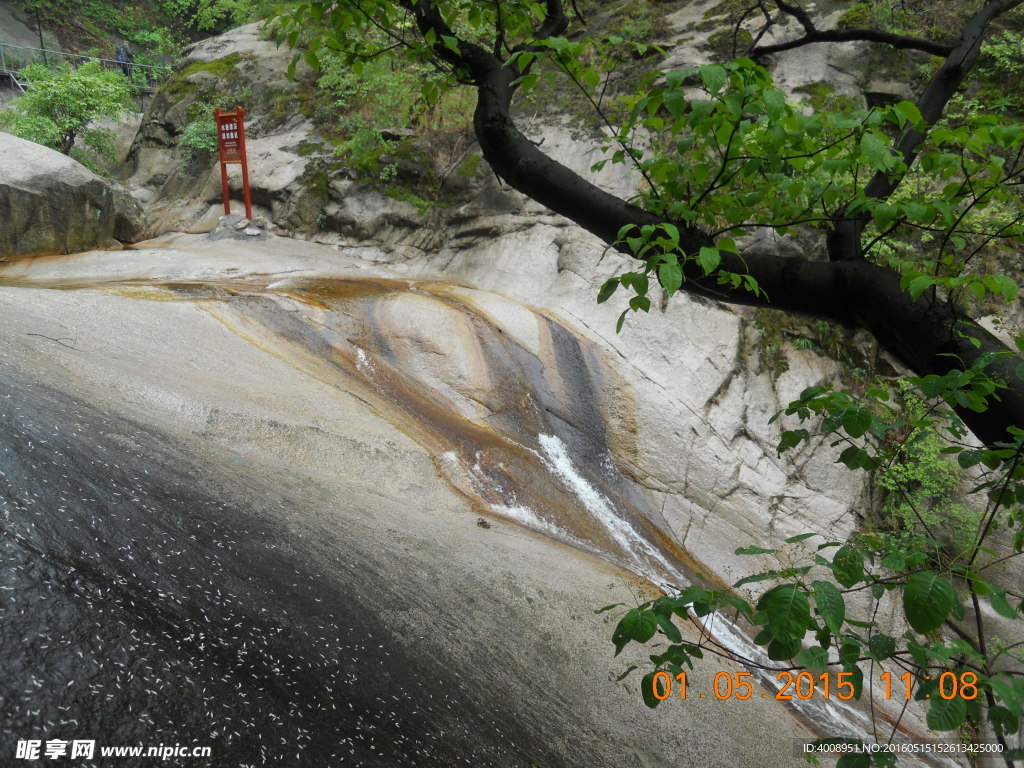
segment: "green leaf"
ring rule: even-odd
[[[717,248],[704,246],[699,251],[698,261],[707,276],[719,266],[721,259],[720,253]]]
[[[903,594],[903,606],[908,621],[915,631],[924,634],[932,631],[941,626],[952,609],[956,598],[955,592],[951,584],[934,571],[924,571],[912,575],[907,581]]]
[[[783,641],[790,639],[801,640],[810,624],[810,610],[807,594],[795,584],[781,584],[769,590],[758,601],[757,608],[765,612],[767,619],[767,626],[778,640]]]
[[[883,203],[879,203],[873,207],[872,212],[873,219],[879,230],[886,230],[897,217],[901,210],[895,206]]]
[[[1020,615],[1014,607],[1008,602],[1004,591],[992,588],[989,595],[990,602],[994,610],[1000,615],[1006,618],[1013,619],[1019,619]]]
[[[645,643],[652,638],[657,631],[658,625],[657,618],[653,611],[634,608],[625,614],[619,622],[612,636],[612,641],[616,648],[616,656],[631,641]]]
[[[828,653],[825,649],[816,646],[804,650],[799,653],[796,660],[799,665],[811,670],[816,670],[824,668],[828,663]]]
[[[839,635],[845,619],[845,601],[842,594],[831,582],[821,581],[815,581],[813,584],[815,603],[818,612],[822,619],[833,635]]]
[[[872,133],[865,133],[862,138],[860,144],[861,153],[868,162],[876,168],[884,170],[888,168],[889,161],[891,157],[887,144],[879,135]]]
[[[996,705],[990,708],[988,712],[988,718],[997,732],[1003,735],[1009,735],[1014,733],[1019,729],[1020,722],[1018,717],[1004,707]]]
[[[870,639],[868,645],[869,654],[877,661],[882,661],[892,656],[896,649],[896,642],[893,637],[883,634],[875,634]]]
[[[634,608],[626,613],[619,623],[619,630],[637,642],[644,643],[651,639],[657,630],[656,614],[651,611]]]
[[[872,425],[873,417],[870,411],[863,409],[852,409],[843,418],[843,427],[851,437],[858,438],[864,435]]]
[[[1002,705],[1008,709],[1011,713],[1019,717],[1024,717],[1024,681],[1011,681],[1010,679],[997,677],[990,680],[990,686]]]
[[[671,642],[678,643],[682,641],[682,636],[680,631],[672,621],[671,617],[666,614],[655,614],[656,620],[661,629]]]
[[[766,650],[770,660],[783,661],[791,659],[799,653],[801,648],[801,642],[799,638],[784,639],[774,638],[769,643]]]
[[[726,81],[727,75],[725,69],[718,65],[708,65],[700,67],[700,74],[702,82],[709,93],[716,94],[721,90]]]
[[[844,666],[843,671],[851,674],[850,682],[854,685],[854,700],[860,700],[863,690],[863,671],[855,664],[851,663]]]
[[[855,446],[848,446],[840,455],[837,461],[843,464],[852,470],[863,468],[868,469],[874,468],[872,459],[865,449]]]
[[[644,295],[633,296],[629,301],[629,307],[634,311],[639,311],[648,312],[651,306],[650,298]]]
[[[852,547],[847,545],[837,550],[832,562],[834,574],[837,580],[843,587],[850,588],[862,579],[864,574],[863,559],[860,553]]]
[[[665,107],[674,118],[678,118],[685,114],[688,107],[688,101],[684,93],[678,90],[667,90],[664,94],[663,102]]]
[[[819,534],[815,533],[806,533],[793,536],[785,539],[785,543],[791,544],[801,542],[810,538]]]
[[[966,701],[959,697],[947,700],[939,696],[932,696],[930,700],[930,707],[926,717],[928,727],[936,731],[949,731],[958,729],[966,719],[967,709]]]
[[[653,671],[644,676],[641,682],[641,691],[644,703],[651,709],[656,708],[662,701],[654,696],[654,678],[658,671]],[[664,677],[659,678],[659,693],[664,692]]]
[[[928,275],[919,275],[911,280],[907,288],[913,299],[918,299],[924,292],[928,288],[936,282],[935,278]]]
[[[957,461],[960,466],[961,467],[966,469],[979,463],[984,459],[984,452],[977,450],[965,450],[957,455]]]
[[[737,555],[755,555],[772,554],[777,550],[764,548],[754,545],[752,545],[745,548],[738,548],[733,552]]]
[[[667,294],[670,296],[676,292],[681,286],[683,278],[682,270],[678,263],[673,261],[664,263],[659,267],[659,279]]]
[[[616,291],[620,283],[620,279],[616,277],[608,280],[603,284],[598,294],[597,301],[599,303],[603,303],[609,299]]]
[[[734,588],[738,588],[746,584],[759,582],[774,579],[780,576],[780,571],[776,570],[771,570],[766,572],[748,576],[740,579],[732,585]]]
[[[915,126],[923,122],[923,118],[921,112],[915,104],[909,101],[902,101],[893,106],[894,111]]]
[[[809,440],[809,432],[805,429],[799,429],[797,430],[788,430],[782,432],[780,441],[777,447],[777,453],[781,453],[789,449],[798,446],[803,440]]]

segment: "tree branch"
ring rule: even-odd
[[[952,49],[917,101],[917,106],[925,123],[932,124],[940,118],[947,104],[972,69],[979,55],[984,33],[991,21],[1012,8],[1022,4],[1024,0],[989,0],[967,25],[957,46]],[[838,261],[862,258],[861,237],[868,218],[863,216],[849,217],[841,213],[827,241],[830,260]],[[865,186],[864,194],[868,197],[885,201],[896,189],[907,173],[890,174],[879,170]],[[908,125],[895,144],[893,151],[901,156],[908,171],[916,158],[918,150],[926,138],[925,134]]]
[[[775,4],[780,10],[796,19],[801,25],[808,35],[815,34],[817,30],[811,18],[801,6],[797,5],[791,5],[784,0],[775,0]]]
[[[954,50],[951,46],[920,38],[911,37],[874,29],[851,29],[847,30],[817,30],[794,40],[776,44],[756,47],[751,52],[751,58],[755,59],[816,43],[860,41],[886,44],[899,49],[917,50],[937,56],[947,56]]]

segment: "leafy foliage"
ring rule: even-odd
[[[31,85],[25,94],[0,113],[0,119],[10,133],[75,157],[88,166],[95,168],[94,155],[113,158],[113,143],[109,132],[95,125],[102,117],[117,118],[130,106],[130,88],[121,73],[103,69],[98,62],[90,61],[75,70],[65,66],[50,68],[38,63],[26,67],[20,73]],[[84,148],[75,146],[79,138],[85,144]]]
[[[163,0],[163,7],[168,14],[191,24],[198,30],[209,31],[221,31],[231,26],[239,26],[266,16],[270,13],[275,4],[269,0]]]
[[[317,61],[321,68],[318,82],[318,104],[312,119],[336,142],[336,154],[345,158],[358,172],[387,181],[394,176],[395,168],[385,157],[399,146],[400,141],[385,138],[384,133],[413,129],[425,134],[439,132],[464,130],[470,122],[472,104],[464,93],[446,92],[430,103],[423,96],[420,89],[424,81],[437,87],[437,79],[424,76],[420,68],[400,67],[393,57],[375,57],[356,70],[344,62],[344,58],[325,52]]]
[[[927,723],[935,731],[957,730],[969,720],[986,717],[1001,736],[1014,733],[1019,729],[1024,690],[1012,664],[1022,661],[1018,643],[1009,644],[979,629],[977,644],[956,636],[951,641],[936,634],[948,620],[967,617],[966,601],[974,607],[972,620],[980,624],[986,619],[976,606],[985,601],[999,617],[1024,620],[1024,603],[1018,594],[1012,599],[990,580],[989,572],[1024,552],[1024,471],[1019,462],[1024,446],[1024,431],[1011,428],[1011,441],[981,449],[964,442],[965,432],[950,404],[984,408],[1000,386],[984,371],[988,362],[944,376],[910,377],[898,387],[915,386],[931,406],[898,407],[890,389],[876,385],[861,397],[820,387],[807,389],[776,418],[790,416],[818,424],[818,434],[834,438],[833,446],[843,446],[839,460],[853,470],[865,470],[886,478],[894,492],[902,494],[917,520],[900,533],[867,531],[849,543],[826,541],[810,551],[807,546],[816,534],[801,534],[786,541],[802,551],[784,556],[758,545],[737,549],[737,555],[775,555],[788,564],[737,581],[733,588],[764,581],[775,582],[753,605],[738,606],[734,594],[699,591],[706,600],[694,617],[718,610],[753,617],[752,624],[762,628],[754,642],[765,647],[770,660],[789,661],[810,669],[837,666],[854,677],[857,696],[865,683],[862,663],[890,662],[912,674],[916,699],[928,702]],[[921,516],[913,502],[914,490],[906,487],[907,475],[896,470],[913,446],[938,440],[944,434],[943,456],[955,457],[959,469],[973,471],[977,492],[987,495],[988,504],[970,542],[949,542],[934,538],[932,527],[945,521]],[[898,593],[909,630],[900,637],[889,636],[875,619],[879,605],[893,592]],[[868,589],[875,605],[867,615],[852,615],[843,596]],[[793,450],[816,437],[806,428],[783,430],[779,451]],[[1012,551],[1001,555],[987,545],[1000,524],[1009,531]],[[952,673],[960,683],[959,694],[935,693],[943,673]],[[640,613],[654,609],[652,602],[632,610]],[[707,637],[696,648],[716,647]],[[990,694],[993,700],[984,715],[982,704]],[[831,561],[822,553],[835,547]],[[818,572],[830,577],[813,579]]]
[[[203,88],[189,107],[188,114],[189,120],[178,138],[179,164],[183,170],[206,169],[212,161],[218,148],[218,142],[215,118],[215,110],[219,108],[226,111],[234,109],[237,105],[247,103],[251,97],[251,91],[232,88],[216,91],[209,88]]]

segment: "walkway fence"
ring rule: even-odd
[[[115,60],[69,53],[47,49],[18,46],[0,42],[0,79],[7,77],[14,86],[24,92],[28,84],[20,75],[20,70],[32,63],[39,62],[49,65],[64,63],[76,67],[88,61],[97,61],[106,69],[122,71],[122,63]],[[138,64],[132,63],[130,67],[130,79],[135,89],[142,93],[152,93],[171,73],[170,67]]]

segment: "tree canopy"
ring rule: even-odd
[[[905,527],[868,533],[849,543],[824,541],[795,560],[718,590],[696,585],[629,609],[615,633],[617,651],[630,642],[668,641],[643,685],[650,705],[660,701],[659,672],[671,679],[708,649],[728,655],[720,645],[686,643],[672,621],[728,610],[760,628],[756,641],[773,661],[795,660],[804,669],[840,668],[858,697],[865,680],[861,665],[889,662],[913,675],[919,699],[930,696],[942,671],[955,673],[974,695],[933,696],[927,724],[938,731],[986,721],[1004,745],[1024,716],[1020,645],[992,636],[981,602],[1003,619],[1024,619],[1024,597],[991,575],[1024,550],[1024,364],[1024,338],[1008,344],[976,322],[990,305],[1017,301],[1020,239],[1024,236],[1024,122],[977,107],[950,114],[949,105],[971,80],[996,25],[1013,17],[1024,0],[977,0],[946,10],[941,37],[869,24],[825,29],[801,0],[753,0],[736,3],[732,38],[740,58],[673,71],[651,70],[638,89],[620,93],[614,109],[606,101],[612,74],[624,60],[659,56],[658,46],[589,31],[575,1],[319,0],[300,3],[281,18],[283,34],[315,67],[324,55],[338,56],[355,70],[379,55],[401,55],[433,66],[452,85],[476,89],[474,131],[484,157],[501,180],[637,259],[636,268],[605,283],[597,300],[629,291],[629,311],[647,311],[655,282],[669,296],[682,291],[722,301],[824,318],[868,331],[915,375],[853,393],[811,387],[785,410],[780,452],[822,435],[843,449],[838,459],[852,469],[878,473],[903,500]],[[922,57],[917,98],[878,108],[809,112],[776,88],[764,64],[781,52],[832,41],[851,41],[914,52]],[[609,128],[605,162],[631,164],[644,182],[634,198],[618,198],[561,164],[524,135],[516,123],[515,96],[557,76],[586,97]],[[948,521],[930,519],[907,469],[945,456],[968,474],[982,500],[964,538],[953,543],[938,530]],[[848,615],[845,594],[869,589],[876,608],[889,592],[899,590],[909,631],[902,637],[889,636],[869,615]],[[765,228],[787,238],[808,227],[827,232],[825,256],[740,248],[743,235]],[[736,595],[735,589],[764,580],[774,584],[753,604]],[[949,641],[933,634],[948,621],[959,627],[966,621],[972,628]],[[896,15],[929,4],[880,0]],[[754,545],[736,554],[775,556],[777,550]],[[806,532],[786,544],[806,548],[818,532]],[[1010,532],[1006,551],[994,544],[999,529]],[[427,80],[424,97],[436,98],[437,80]]]
[[[47,146],[70,156],[80,138],[89,150],[105,157],[113,156],[113,144],[110,132],[98,127],[97,122],[103,117],[117,118],[130,107],[131,88],[128,81],[120,72],[104,69],[98,61],[90,61],[77,68],[62,66],[49,67],[41,63],[34,63],[22,69],[20,74],[29,84],[28,91],[10,106],[0,112],[0,120],[8,131],[17,136]],[[76,152],[76,158],[91,167],[95,167],[87,150]]]

